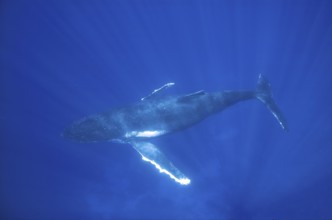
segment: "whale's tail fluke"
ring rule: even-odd
[[[288,127],[287,122],[285,118],[281,112],[279,108],[275,102],[272,96],[271,87],[269,81],[261,74],[260,74],[257,82],[256,93],[256,98],[263,102],[271,112],[273,115],[278,121],[282,128],[286,131],[288,131]]]

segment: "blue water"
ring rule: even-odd
[[[86,219],[143,219],[273,220],[332,220],[332,215],[332,104],[331,100],[332,70],[332,1],[313,0],[239,1],[144,0],[78,1],[7,0],[0,3],[1,102],[0,203],[1,220]],[[230,89],[253,89],[260,72],[270,79],[276,101],[288,120],[290,131],[285,133],[264,106],[255,100],[240,103],[185,131],[157,139],[153,141],[192,181],[189,186],[181,186],[142,160],[131,146],[111,143],[80,144],[64,140],[60,135],[64,127],[84,116],[136,101],[167,82],[176,82],[175,87],[168,90],[170,94],[190,93],[203,89],[207,91],[220,91]]]

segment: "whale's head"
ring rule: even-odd
[[[71,124],[71,125],[64,129],[62,136],[67,139],[76,141],[81,142],[90,142],[105,141],[109,141],[117,139],[121,136],[122,132],[116,124],[111,121],[107,121],[103,118],[97,115],[95,116],[91,116],[83,118]]]

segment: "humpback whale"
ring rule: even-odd
[[[165,89],[172,87],[175,83],[168,83],[161,87],[155,90],[149,95],[137,102],[123,107],[115,108],[105,112],[87,116],[79,120],[74,122],[64,130],[62,135],[66,138],[80,142],[114,141],[122,143],[129,144],[141,155],[143,160],[152,164],[162,173],[164,173],[177,182],[183,185],[189,184],[191,180],[187,177],[177,168],[167,158],[155,145],[151,143],[151,139],[174,132],[182,130],[194,125],[211,115],[219,112],[239,102],[251,99],[257,99],[263,103],[277,120],[281,127],[287,131],[288,129],[286,120],[273,99],[270,84],[268,80],[260,74],[257,83],[256,89],[239,91],[235,90],[224,91],[220,92],[208,93],[202,90],[190,94],[175,96],[171,96],[161,95]]]

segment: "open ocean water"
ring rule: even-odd
[[[55,0],[1,0],[0,5],[0,175],[0,219],[7,220],[91,220],[188,220],[332,220],[332,16],[332,0],[235,0],[99,0],[95,1]],[[191,128],[153,141],[192,182],[187,186],[179,185],[141,159],[140,155],[129,145],[107,142],[84,144],[68,141],[60,136],[64,128],[79,118],[137,101],[165,83],[174,81],[175,85],[166,92],[170,94],[184,94],[204,90],[208,92],[235,89],[254,89],[259,73],[264,74],[271,82],[274,97],[288,121],[290,132],[284,132],[263,104],[254,100],[239,103]]]

